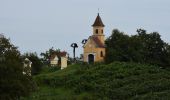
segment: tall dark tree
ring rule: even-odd
[[[112,35],[108,38],[106,39],[105,43],[107,48],[106,49],[106,57],[105,59],[107,63],[115,61],[128,61],[129,59],[128,52],[127,54],[128,50],[128,44],[129,36],[124,34],[124,33],[119,31],[119,30],[116,29],[112,31]]]
[[[0,36],[0,95],[0,100],[20,100],[18,99],[22,96],[25,96],[29,94],[34,88],[34,82],[33,82],[31,77],[26,75],[23,75],[23,65],[20,53],[14,45],[10,43],[9,39],[4,38],[6,37],[1,38]]]
[[[152,64],[161,65],[162,65],[162,60],[166,58],[165,56],[167,55],[165,55],[166,49],[164,48],[165,46],[165,42],[162,40],[160,35],[158,34],[160,33],[154,32],[153,32],[149,34],[145,31],[147,30],[139,29],[137,30],[138,34],[138,39],[140,42],[141,47],[142,45],[142,51],[144,51],[140,53],[145,56],[143,58],[144,62]]]
[[[120,30],[113,30],[113,31],[112,35],[108,38],[107,38],[105,42],[106,46],[106,58],[105,56],[106,63],[109,63],[115,61],[126,61],[124,62],[131,61],[140,63],[155,64],[153,65],[165,66],[165,67],[170,65],[169,61],[170,61],[169,45],[162,40],[161,37],[158,32],[147,33],[147,31],[143,29],[138,29],[137,32],[139,34],[130,36],[123,34],[125,33],[118,31]]]
[[[76,43],[72,43],[71,46],[73,49],[73,54],[74,62],[76,60],[75,57],[75,48],[78,48],[78,45]]]

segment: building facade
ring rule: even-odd
[[[50,58],[50,65],[53,66],[57,66],[58,65],[58,61],[59,59],[57,55],[52,55]]]
[[[67,67],[67,63],[68,59],[67,52],[63,51],[64,52],[61,52],[57,54],[54,53],[54,54],[50,56],[50,65],[53,66],[60,66],[62,70],[63,69]]]
[[[93,30],[93,34],[90,36],[89,37],[87,41],[84,45],[83,47],[84,49],[83,58],[84,62],[91,63],[98,62],[102,62],[104,61],[105,53],[105,42],[104,27],[105,25],[103,23],[99,14],[98,12],[98,14],[93,25],[92,24]]]

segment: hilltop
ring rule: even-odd
[[[161,69],[160,67],[133,63],[117,62],[116,62],[106,65],[102,64],[86,65],[80,65],[78,64],[72,65],[67,68],[63,70],[55,71],[53,71],[54,69],[49,70],[47,67],[42,74],[35,76],[34,79],[37,83],[39,88],[36,92],[32,93],[30,97],[22,99],[25,100],[61,100],[91,100],[102,99],[100,100],[106,99],[104,100],[113,99],[135,99],[133,100],[140,99],[144,99],[142,100],[149,99],[147,100],[154,99],[166,99],[170,98],[170,83],[169,81],[170,77],[170,73],[169,69]]]

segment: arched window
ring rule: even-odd
[[[103,56],[103,52],[101,50],[100,55],[102,58]]]
[[[103,29],[102,28],[101,33],[103,33]]]
[[[98,29],[96,29],[96,34],[98,34]]]

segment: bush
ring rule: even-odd
[[[114,61],[118,61],[131,62],[141,63],[145,64],[145,63],[149,64],[156,65],[163,67],[169,67],[170,65],[170,45],[162,40],[160,35],[157,32],[147,33],[146,30],[140,29],[137,30],[137,33],[139,34],[135,35],[129,36],[120,31],[116,29],[114,31],[113,29],[112,35],[106,39],[105,43],[106,45],[106,52],[105,61],[106,63],[110,63]]]
[[[43,75],[39,75],[42,77],[37,77],[43,84],[48,86],[54,89],[58,89],[62,88],[66,89],[65,91],[71,90],[72,92],[71,96],[75,99],[80,98],[86,98],[83,96],[87,96],[90,97],[85,99],[93,99],[93,98],[101,100],[114,100],[114,99],[118,100],[122,100],[146,98],[155,98],[159,95],[164,97],[163,94],[165,95],[165,98],[170,96],[168,92],[163,92],[165,91],[169,91],[170,89],[170,82],[169,84],[170,75],[169,77],[170,71],[166,69],[161,69],[157,66],[146,65],[142,64],[131,63],[121,62],[113,62],[113,63],[105,65],[101,64],[85,65],[75,65],[71,66],[66,69],[47,74]]]

